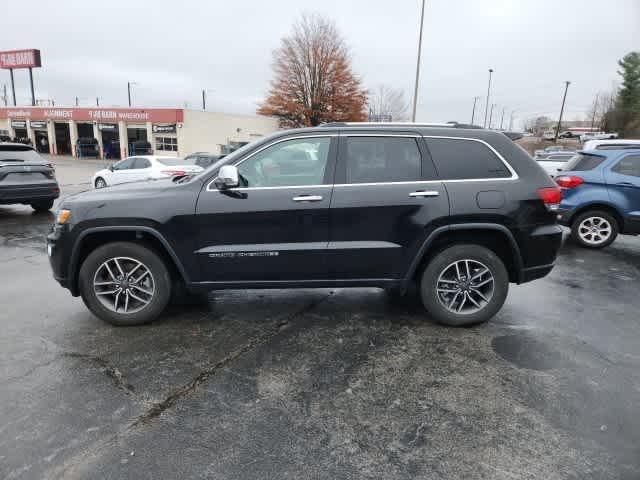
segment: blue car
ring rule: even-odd
[[[640,148],[635,147],[626,149],[619,147],[613,149],[605,149],[579,152],[555,179],[562,190],[562,200],[558,210],[559,223],[571,227],[571,236],[580,245],[591,248],[600,248],[610,245],[618,234],[640,235]]]

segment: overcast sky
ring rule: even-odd
[[[138,0],[71,1],[70,0],[5,1],[1,7],[0,50],[40,48],[44,67],[34,71],[37,98],[54,98],[57,105],[73,105],[78,95],[81,105],[94,105],[98,95],[101,105],[127,106],[127,80],[139,83],[133,89],[134,106],[163,106],[200,108],[200,91],[209,88],[209,109],[250,114],[268,91],[272,52],[301,13],[320,13],[334,19],[351,49],[354,69],[368,89],[383,84],[404,89],[410,101],[414,82],[420,0],[222,0],[214,1]],[[640,0],[427,0],[417,120],[422,121],[470,121],[473,97],[480,96],[476,120],[483,116],[489,66],[494,69],[491,103],[497,103],[495,115],[516,110],[517,125],[525,118],[542,113],[557,117],[565,80],[570,80],[565,119],[584,118],[597,91],[609,91],[618,80],[616,61],[629,51],[640,48]],[[29,104],[27,71],[16,71],[18,103]],[[9,83],[9,72],[0,70],[0,84]]]

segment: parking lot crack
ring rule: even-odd
[[[329,297],[332,294],[328,294],[312,302],[296,312],[277,321],[272,328],[262,335],[254,337],[222,359],[211,366],[203,370],[188,383],[172,391],[162,400],[154,404],[131,424],[129,428],[137,428],[150,422],[175,405],[181,399],[191,394],[210,378],[222,370],[247,353],[266,343],[285,329],[296,318],[307,313]]]
[[[127,383],[121,371],[116,367],[112,365],[106,360],[97,356],[76,352],[64,352],[61,356],[69,358],[75,358],[87,360],[98,366],[105,375],[111,379],[115,387],[128,395],[134,395],[135,393],[134,387],[131,384]]]

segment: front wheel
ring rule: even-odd
[[[95,181],[95,188],[98,189],[107,187],[107,183],[106,182],[102,177],[98,177]]]
[[[611,244],[615,239],[618,233],[618,224],[616,220],[612,215],[605,211],[600,211],[594,210],[581,213],[572,221],[571,228],[571,238],[583,247],[594,248],[602,248]]]
[[[164,261],[152,250],[142,245],[128,242],[114,242],[99,247],[86,258],[81,267],[79,277],[80,293],[85,304],[96,316],[112,324],[121,326],[138,325],[149,323],[159,316],[166,306],[171,296],[171,278]]]
[[[498,312],[506,300],[509,283],[508,273],[502,260],[492,251],[480,245],[460,244],[445,249],[434,256],[424,270],[420,284],[420,292],[424,306],[437,322],[450,326],[466,326],[486,322]]]

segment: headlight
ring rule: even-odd
[[[71,210],[62,209],[58,211],[56,219],[56,223],[60,225],[62,225],[66,224],[69,220],[71,215]]]

